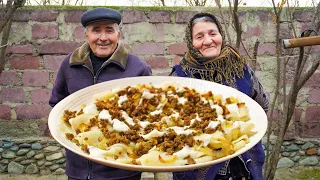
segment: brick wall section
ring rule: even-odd
[[[7,105],[0,105],[0,118],[4,120],[10,120],[11,118],[11,107]]]
[[[82,26],[80,26],[76,28],[74,34],[75,41],[76,40],[81,40],[79,41],[85,40],[85,35],[84,31],[85,33],[85,28]]]
[[[158,68],[162,69],[170,67],[169,66],[168,60],[165,57],[161,56],[159,57],[152,57],[145,60],[152,69],[156,69]]]
[[[320,104],[320,89],[312,89],[310,92],[310,97],[309,95],[308,102],[311,103],[316,104]]]
[[[20,22],[25,22],[29,21],[30,17],[30,12],[28,11],[17,11],[15,13],[14,12],[13,21]]]
[[[168,46],[168,52],[169,54],[184,55],[187,50],[187,46],[186,43],[181,43],[179,44],[172,44]]]
[[[14,45],[10,46],[6,49],[6,53],[9,54],[13,53],[16,54],[32,54],[33,52],[33,45],[29,44],[23,44],[21,45],[17,44],[19,45]]]
[[[5,102],[16,103],[24,103],[26,98],[26,96],[25,91],[21,88],[2,88],[0,95],[0,102],[5,103]]]
[[[17,119],[20,120],[29,120],[36,119],[47,118],[49,113],[51,109],[52,108],[48,105],[21,105],[16,107],[17,115]]]
[[[314,73],[306,83],[305,86],[313,88],[319,87],[320,81],[320,72],[315,72],[317,73]]]
[[[58,38],[58,26],[57,24],[49,25],[34,24],[32,27],[32,38],[36,39],[47,38],[51,38],[55,39]]]
[[[10,66],[10,69],[14,70],[18,70],[35,69],[39,69],[40,67],[40,57],[38,56],[21,56],[17,57],[12,57],[9,62]]]
[[[251,38],[249,37],[256,36],[260,36],[261,34],[261,27],[251,27],[246,30],[248,31],[245,31],[243,35],[244,39]]]
[[[28,86],[34,87],[35,86],[41,86],[46,87],[48,85],[49,81],[49,72],[30,71],[29,71],[23,73],[22,81],[23,85]]]
[[[59,14],[58,12],[50,11],[34,11],[36,12],[32,12],[31,16],[31,20],[33,21],[44,22],[49,22],[56,21],[57,18]]]
[[[57,72],[63,59],[71,52],[78,47],[85,41],[84,30],[80,22],[80,18],[85,9],[50,9],[44,10],[36,9],[34,10],[18,10],[13,17],[13,23],[18,25],[30,24],[31,31],[24,37],[32,37],[32,39],[19,42],[10,43],[6,50],[7,56],[5,68],[0,77],[0,121],[17,120],[27,120],[31,123],[41,119],[40,133],[48,135],[46,120],[51,109],[48,102]],[[168,75],[172,66],[179,63],[187,49],[184,39],[184,32],[186,23],[198,10],[187,9],[183,11],[151,10],[120,9],[123,19],[123,25],[136,32],[129,33],[135,38],[124,37],[124,41],[128,46],[131,52],[138,55],[150,65],[155,75]],[[246,29],[243,33],[243,42],[249,46],[248,52],[252,52],[253,44],[257,38],[261,38],[258,54],[259,57],[257,71],[262,74],[274,74],[274,67],[267,65],[275,63],[275,47],[273,30],[275,26],[268,15],[273,13],[267,10],[255,10],[240,13],[241,22]],[[297,108],[294,117],[294,122],[290,128],[290,137],[319,137],[320,127],[319,123],[320,85],[320,73],[316,72],[307,82],[304,89],[307,102],[302,106]],[[312,11],[294,11],[294,20],[299,30],[309,29]],[[282,31],[281,37],[291,37],[290,31]],[[268,76],[261,76],[263,82],[271,82]],[[72,27],[73,32],[65,32],[60,29]],[[320,46],[315,46],[313,52],[320,52]],[[259,23],[252,23],[252,17],[256,18]],[[272,58],[262,62],[263,58]],[[275,119],[281,116],[281,111],[279,116],[275,114]],[[295,66],[290,67],[289,71]],[[243,49],[239,50],[244,53]]]
[[[262,55],[266,54],[271,55],[275,54],[276,50],[275,45],[272,43],[264,43],[266,44],[261,44],[259,47],[258,51],[258,55]]]
[[[44,68],[49,70],[56,71],[58,70],[60,66],[62,61],[66,56],[64,55],[45,55],[43,56],[44,64]]]
[[[142,22],[147,21],[147,17],[145,13],[141,11],[133,10],[126,10],[122,13],[123,23],[127,24]]]
[[[31,102],[34,104],[48,104],[49,99],[51,94],[52,89],[36,89],[31,91]]]
[[[75,11],[68,11],[64,12],[64,16],[66,24],[67,23],[79,23],[80,21],[80,19],[81,15],[86,11],[84,10],[79,10]]]
[[[137,44],[133,46],[133,53],[137,54],[138,55],[146,55],[144,54],[153,55],[164,55],[164,48],[165,48],[163,43],[149,43],[149,42],[147,43]]]
[[[307,11],[307,12],[302,10],[298,10],[293,13],[293,18],[297,20],[299,22],[311,22],[311,17],[313,16],[313,12],[311,11]]]
[[[53,42],[49,41],[45,41],[41,43],[40,48],[40,54],[68,54],[73,51],[81,45],[81,44],[75,42],[71,42],[55,41]]]
[[[0,77],[0,85],[5,86],[15,86],[19,84],[18,73],[13,71],[5,71],[7,72],[2,72],[1,76]]]
[[[193,15],[197,13],[198,12],[177,12],[176,15],[176,23],[187,23]]]
[[[170,21],[170,16],[168,12],[163,11],[161,12],[151,12],[149,15],[149,20],[150,18],[149,22],[152,23],[169,23]]]

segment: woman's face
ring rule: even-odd
[[[220,33],[216,24],[211,22],[198,22],[193,25],[192,34],[192,43],[194,47],[195,48],[199,50],[204,57],[216,57],[220,55],[222,43],[222,37]]]

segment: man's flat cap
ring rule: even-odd
[[[113,22],[119,24],[120,24],[121,20],[121,14],[117,11],[112,9],[106,8],[95,8],[84,13],[81,17],[81,22],[84,27],[92,23],[105,21],[108,22]]]

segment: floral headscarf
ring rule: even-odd
[[[240,78],[243,77],[246,61],[244,58],[240,57],[235,48],[225,44],[225,35],[222,27],[220,23],[217,18],[213,15],[209,13],[198,13],[191,18],[187,25],[186,30],[185,37],[187,44],[188,49],[183,59],[180,63],[184,71],[190,73],[191,77],[195,78],[199,78],[219,83],[223,83],[224,82],[228,85],[235,87],[235,83],[236,77]],[[192,43],[192,35],[193,21],[198,18],[204,17],[205,16],[210,17],[217,26],[223,40],[220,54],[218,57],[210,58],[203,57],[199,50],[194,47]]]

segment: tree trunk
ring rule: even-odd
[[[235,29],[237,33],[236,46],[237,49],[239,49],[241,41],[241,36],[242,32],[241,25],[239,21],[238,10],[238,0],[235,0],[234,2],[233,17],[234,21]]]
[[[8,0],[7,3],[6,7],[4,11],[4,15],[3,16],[2,21],[0,21],[0,31],[1,33],[3,29],[12,17],[17,8],[22,7],[24,5],[25,1],[26,0],[18,0],[12,1],[14,0]]]
[[[232,43],[229,31],[228,32],[227,23],[226,24],[225,20],[223,16],[223,14],[221,10],[222,9],[221,5],[220,0],[215,0],[215,2],[218,7],[219,12],[224,26],[226,34],[228,41],[228,42],[231,46]]]
[[[165,1],[163,0],[161,0],[162,6],[166,6],[165,3]]]
[[[279,47],[280,27],[280,21],[279,16],[281,12],[281,9],[279,9],[279,13],[274,3],[274,1],[272,1],[275,14],[276,22],[276,32],[277,30],[276,39],[276,46],[277,66],[277,81],[275,90],[275,94],[271,105],[270,115],[271,119],[269,122],[267,132],[267,139],[266,152],[267,150],[266,157],[266,165],[264,171],[264,175],[265,179],[269,179],[270,173],[274,165],[275,166],[278,164],[274,164],[275,160],[272,158],[272,154],[270,154],[269,146],[270,142],[270,137],[272,130],[273,124],[273,120],[272,120],[275,104],[277,99],[279,95],[280,81],[280,64],[281,66],[280,60]],[[278,160],[275,161],[278,162]]]
[[[5,66],[6,54],[6,49],[8,41],[8,38],[10,33],[11,25],[12,21],[10,19],[3,31],[1,43],[0,48],[0,76],[3,71]]]
[[[318,68],[320,63],[320,55],[318,54],[310,69],[306,73],[302,74],[303,71],[305,71],[304,69],[308,56],[305,57],[304,47],[301,47],[298,61],[296,65],[295,74],[293,79],[293,83],[290,90],[288,95],[285,97],[283,109],[283,116],[281,120],[280,127],[280,131],[277,140],[270,157],[268,159],[269,161],[267,165],[267,169],[265,172],[265,180],[273,180],[275,175],[276,169],[279,159],[280,150],[287,130],[294,112],[297,100],[298,94],[300,90],[306,82]],[[319,34],[320,26],[320,20],[315,25],[315,32]],[[319,3],[314,17],[319,18],[318,14],[320,13],[320,1]],[[276,13],[277,23],[279,19],[280,13]],[[285,4],[285,1],[282,1],[279,12],[280,12],[283,4]],[[306,55],[310,54],[310,48],[309,50]],[[274,4],[275,13],[277,11]],[[277,38],[279,33],[277,30]],[[311,34],[309,33],[306,35],[308,36]]]

